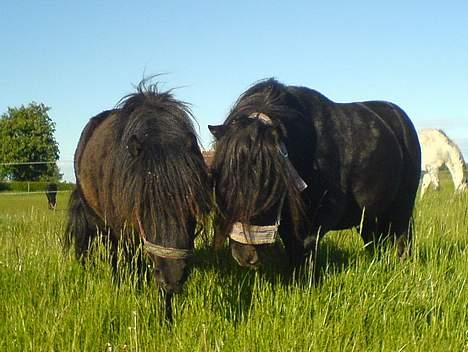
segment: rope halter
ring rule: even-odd
[[[261,226],[244,224],[240,222],[234,223],[230,233],[229,234],[229,238],[239,243],[255,245],[270,244],[274,243],[276,240],[281,219],[281,215],[286,195],[286,190],[280,202],[276,221],[274,225]],[[280,154],[284,159],[290,177],[300,192],[306,189],[308,185],[300,176],[288,157],[288,152],[285,144],[281,142],[278,149]],[[269,125],[273,124],[271,119],[267,114],[256,112],[249,115],[248,118],[257,119],[263,123]]]
[[[177,260],[187,259],[193,255],[193,250],[187,249],[181,249],[157,245],[147,240],[147,237],[143,227],[138,213],[136,213],[136,218],[138,223],[140,236],[143,242],[143,247],[145,251],[149,253],[157,256],[162,258],[171,259],[179,259]]]

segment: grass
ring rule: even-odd
[[[194,260],[193,270],[183,292],[174,298],[174,321],[172,325],[164,324],[161,297],[153,283],[140,282],[128,271],[123,271],[120,284],[114,282],[111,270],[105,259],[106,249],[102,245],[92,262],[83,267],[69,254],[62,252],[61,246],[67,194],[59,194],[57,212],[48,211],[44,195],[17,196],[0,194],[0,351],[461,351],[468,350],[468,195],[453,198],[451,184],[444,178],[442,191],[428,193],[422,201],[418,200],[415,211],[416,236],[413,257],[401,263],[390,249],[377,258],[368,254],[356,232],[351,230],[332,233],[326,236],[321,245],[322,282],[314,287],[303,280],[286,283],[280,273],[284,254],[278,255],[271,268],[263,272],[254,272],[237,267],[226,251],[216,255],[200,241]]]

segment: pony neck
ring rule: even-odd
[[[446,165],[452,177],[454,185],[455,191],[459,190],[463,187],[464,181],[464,161],[462,156],[459,150],[455,147],[449,144],[447,149],[448,155],[448,159]]]

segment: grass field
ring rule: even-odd
[[[0,195],[0,351],[468,351],[468,194],[453,198],[451,185],[446,176],[442,183],[443,191],[428,193],[415,209],[416,233],[413,256],[401,263],[390,249],[376,259],[364,249],[358,234],[350,230],[329,234],[321,244],[322,281],[314,287],[305,281],[286,282],[278,272],[282,271],[280,254],[269,271],[255,272],[237,267],[226,250],[217,256],[201,240],[198,244],[192,273],[182,293],[174,298],[174,321],[172,326],[162,321],[161,296],[153,285],[140,282],[124,270],[120,284],[113,282],[112,271],[105,261],[106,253],[103,245],[90,265],[82,266],[71,255],[62,253],[61,244],[68,193],[59,194],[57,212],[48,211],[44,195]]]

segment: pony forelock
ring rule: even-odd
[[[285,160],[279,151],[280,144],[284,141],[287,136],[283,120],[297,118],[300,114],[299,109],[295,109],[283,85],[271,79],[263,81],[247,90],[239,99],[234,106],[225,122],[227,129],[225,135],[216,142],[215,154],[213,162],[213,176],[215,180],[215,193],[219,214],[227,227],[238,221],[247,223],[252,218],[280,204],[282,198],[286,195],[288,207],[293,221],[298,223],[301,216],[303,207],[300,193],[295,184],[291,182]],[[268,116],[272,123],[266,123],[260,119],[252,118],[256,113]]]

